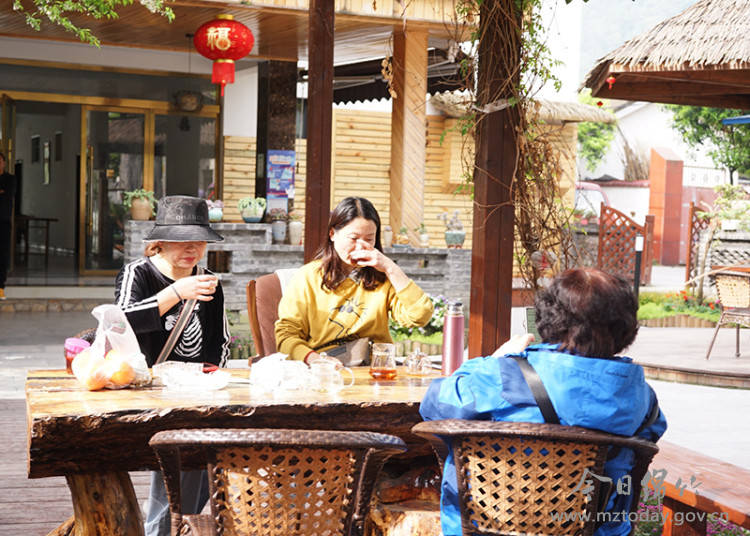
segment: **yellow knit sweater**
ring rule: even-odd
[[[288,354],[291,359],[301,360],[315,348],[325,352],[325,344],[336,339],[368,337],[374,342],[392,342],[388,327],[389,312],[396,322],[406,327],[424,326],[431,318],[433,310],[431,301],[421,288],[412,281],[401,291],[397,293],[388,279],[374,290],[365,290],[362,284],[349,279],[344,280],[334,291],[323,290],[321,286],[322,278],[321,261],[317,260],[304,265],[294,276],[288,285],[279,304],[279,319],[275,325],[275,335],[278,351]]]

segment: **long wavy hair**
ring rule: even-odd
[[[561,350],[587,357],[613,357],[629,346],[633,342],[638,331],[637,311],[638,307],[632,284],[622,277],[591,268],[568,269],[556,278],[549,288],[538,292],[536,302],[537,328],[544,343],[558,343]]]
[[[335,290],[348,276],[351,270],[339,256],[330,237],[331,230],[338,231],[355,219],[360,217],[373,222],[376,226],[375,243],[374,248],[382,252],[382,248],[380,236],[381,232],[381,222],[377,211],[373,205],[368,199],[359,197],[347,197],[336,206],[329,218],[326,243],[316,256],[322,260],[321,269],[323,276],[321,286],[323,290]],[[369,266],[358,269],[359,278],[366,290],[373,290],[386,280],[385,274]]]

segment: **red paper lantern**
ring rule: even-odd
[[[613,85],[616,81],[616,80],[615,76],[611,75],[606,80],[606,81],[608,84],[608,89],[611,90]]]
[[[224,97],[224,88],[227,83],[234,83],[234,61],[240,59],[249,54],[254,44],[254,37],[250,29],[241,23],[234,20],[232,15],[221,14],[214,19],[200,26],[196,32],[193,39],[196,50],[203,56],[214,61],[212,73],[212,82],[221,85],[221,96]]]

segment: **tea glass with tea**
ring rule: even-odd
[[[397,375],[395,356],[395,345],[392,343],[374,343],[372,347],[371,363],[369,372],[372,377],[377,380],[389,380],[394,379]]]

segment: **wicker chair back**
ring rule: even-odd
[[[229,536],[254,535],[349,535],[360,530],[366,514],[377,474],[389,455],[406,450],[405,444],[397,437],[378,433],[264,429],[198,429],[165,431],[155,434],[150,442],[159,459],[169,496],[173,535],[180,534],[179,530],[189,527],[192,535],[204,534]],[[206,460],[209,477],[211,516],[182,516],[180,509],[179,471],[183,461],[191,458]]]
[[[463,533],[489,535],[592,535],[595,529],[600,497],[607,493],[601,481],[592,475],[604,476],[603,468],[609,447],[633,448],[637,460],[631,476],[631,491],[634,498],[640,495],[640,483],[652,458],[659,449],[654,444],[643,440],[613,435],[576,427],[545,424],[480,421],[446,420],[418,423],[411,431],[430,440],[440,456],[445,454],[443,439],[452,445],[456,470]],[[638,501],[633,499],[632,509],[636,509]]]
[[[723,307],[738,308],[750,308],[750,278],[746,275],[720,274],[715,275],[715,282],[719,299]]]

